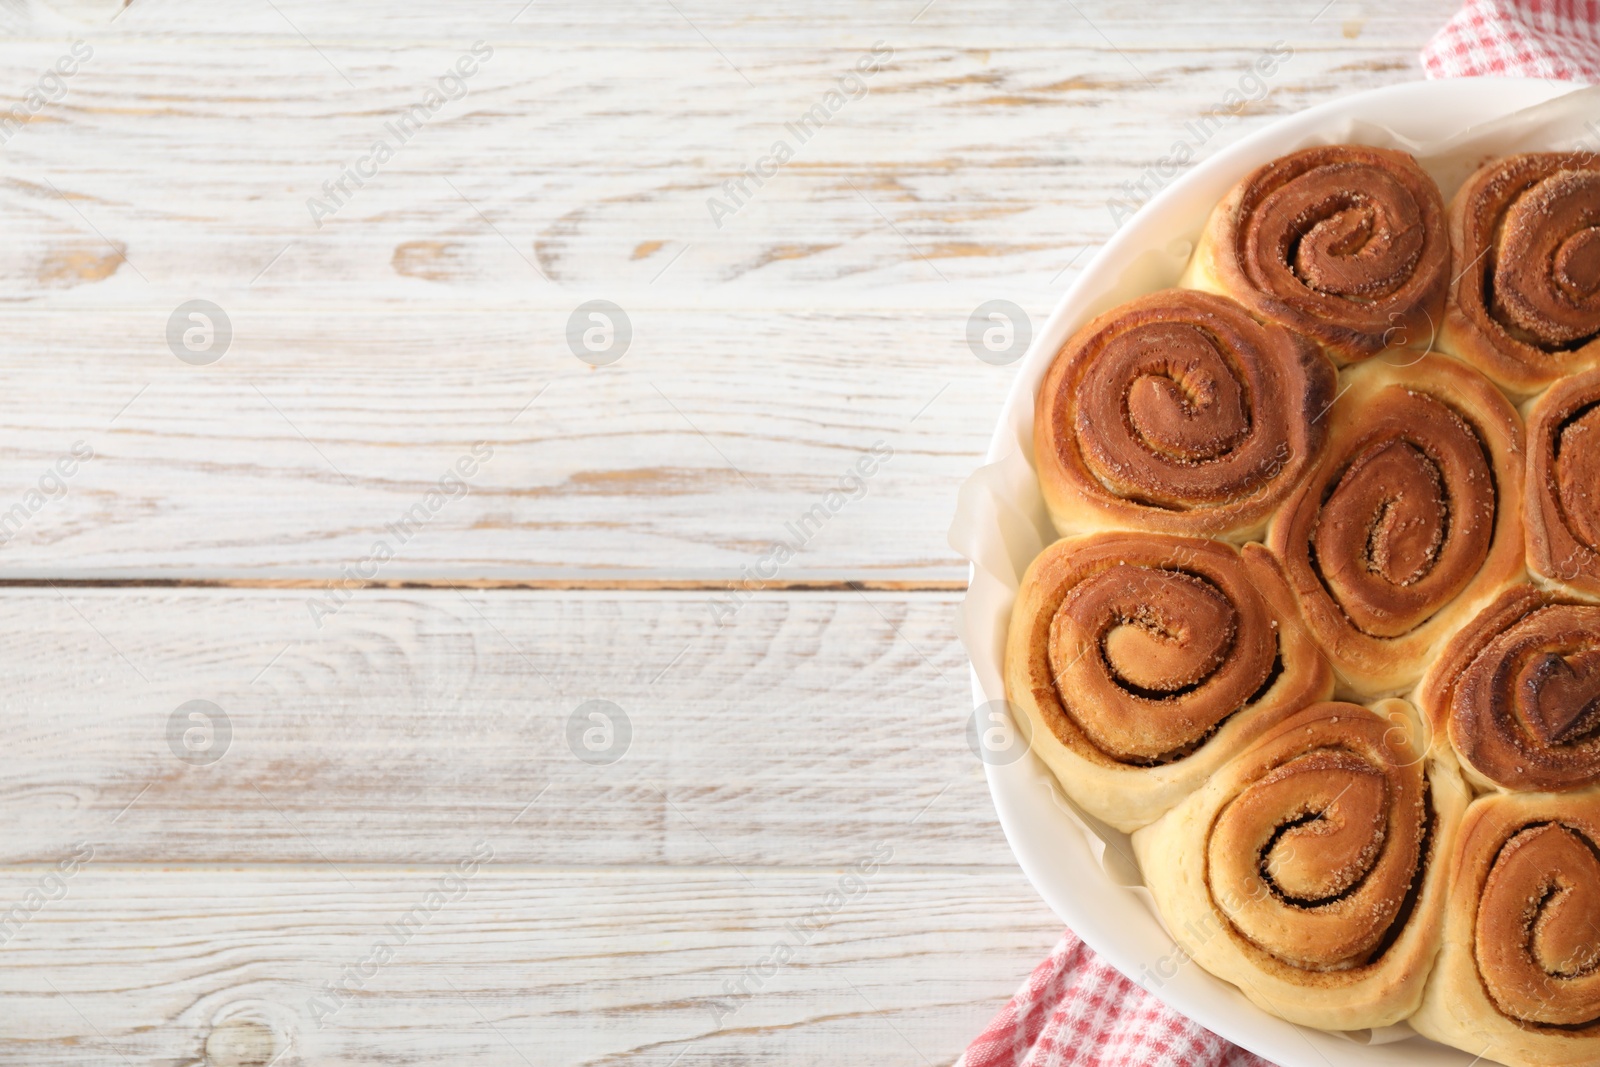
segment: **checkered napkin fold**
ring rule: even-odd
[[[1167,1007],[1096,956],[1069,930],[1016,994],[966,1050],[957,1067],[1264,1067],[1267,1062],[1219,1037]],[[1600,81],[1600,0],[1470,0],[1428,43],[1420,59],[1429,78],[1501,75],[1592,82]]]

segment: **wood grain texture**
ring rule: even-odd
[[[665,317],[686,356],[592,370],[572,357],[539,368],[520,349],[523,316],[476,316],[461,312],[237,315],[239,350],[212,367],[188,367],[167,352],[131,359],[121,339],[163,330],[163,314],[95,310],[62,335],[55,316],[20,310],[11,321],[31,334],[15,351],[50,351],[49,360],[18,360],[0,404],[0,520],[78,440],[95,455],[0,548],[0,572],[10,577],[292,577],[330,580],[363,558],[478,440],[495,449],[467,492],[439,509],[375,576],[387,580],[426,578],[687,577],[736,580],[780,539],[803,548],[778,577],[949,580],[965,577],[943,539],[962,466],[974,466],[994,416],[966,399],[1000,384],[969,354],[929,359],[943,327],[925,314],[673,313]],[[696,339],[736,330],[763,338],[802,337],[810,357],[767,366],[760,384],[746,349],[690,356]],[[844,483],[861,457],[880,442],[894,454],[803,542],[787,529]],[[862,344],[876,345],[874,373],[859,375]],[[329,345],[350,352],[336,367]]]
[[[791,566],[796,575],[959,580],[964,570],[944,541],[955,485],[979,460],[1012,371],[979,362],[964,341],[968,315],[993,297],[1017,301],[1036,323],[1116,224],[1106,202],[1170,151],[1192,117],[1216,109],[1273,40],[1294,48],[1264,98],[1221,124],[1198,158],[1272,117],[1330,96],[1415,76],[1415,48],[1449,3],[1364,22],[1345,9],[1250,4],[1222,13],[1090,4],[1075,13],[1028,5],[898,11],[827,5],[752,16],[741,6],[616,6],[604,23],[495,3],[426,16],[383,8],[211,7],[146,0],[108,24],[68,24],[37,3],[13,18],[36,37],[0,51],[0,81],[22,95],[77,36],[95,50],[52,101],[6,142],[0,165],[0,298],[14,304],[0,354],[11,387],[0,411],[0,483],[15,500],[53,457],[81,438],[105,458],[0,552],[0,574],[87,577],[273,575],[329,577],[352,559],[473,439],[505,444],[482,492],[448,509],[390,568],[390,576],[738,575],[875,440],[895,446],[897,462]],[[495,55],[319,229],[305,207],[479,38]],[[705,206],[880,40],[895,51],[882,70],[719,228]],[[570,353],[565,324],[581,301],[609,298],[630,314],[634,338],[620,363],[595,371]],[[193,368],[168,351],[167,315],[194,297],[226,308],[235,338],[219,364]]]
[[[302,1065],[449,1063],[524,1064],[949,1063],[1047,948],[1053,918],[1018,874],[1004,871],[911,872],[885,867],[840,891],[841,870],[578,871],[484,863],[420,914],[442,882],[438,870],[284,867],[155,869],[103,866],[93,859],[65,881],[66,894],[14,928],[0,972],[0,1062],[40,1067],[127,1064]],[[0,872],[0,903],[22,898],[49,871],[23,867]],[[830,912],[817,913],[832,891],[852,895]],[[794,953],[780,968],[773,957],[779,943]]]
[[[567,312],[588,296],[608,296],[633,311],[695,307],[936,307],[964,317],[976,300],[1004,294],[1046,311],[1075,252],[1099,245],[1115,226],[1105,202],[1171,149],[1195,115],[1218,108],[1274,39],[1295,50],[1268,84],[1272,94],[1224,118],[1202,155],[1266,120],[1328,96],[1414,75],[1414,56],[1326,43],[1317,26],[1233,39],[1229,47],[1143,51],[1135,62],[1101,46],[1089,26],[1051,42],[994,49],[897,45],[878,73],[803,144],[791,127],[872,49],[873,37],[812,49],[763,45],[748,60],[761,82],[745,86],[704,43],[655,51],[577,43],[556,53],[497,38],[462,100],[448,101],[402,145],[391,125],[473,44],[473,38],[370,49],[351,88],[303,40],[247,39],[216,48],[191,41],[84,37],[95,53],[52,102],[5,144],[10,173],[0,209],[15,239],[3,276],[13,300],[169,307],[188,296],[208,295],[229,307],[461,306]],[[784,137],[795,156],[738,206],[724,186]],[[342,197],[323,188],[387,137],[396,155]],[[0,71],[22,90],[65,48],[64,40]],[[559,329],[529,335],[533,351],[570,359]],[[739,209],[718,221],[706,207],[714,195]],[[313,219],[312,198],[338,210]],[[673,104],[633,107],[647,93]],[[262,73],[241,85],[239,66]]]
[[[0,373],[0,725],[0,1064],[799,1063],[947,1064],[1045,953],[1059,931],[1008,853],[962,731],[972,706],[950,622],[965,569],[943,540],[957,485],[981,457],[1013,370],[978,361],[964,337],[981,301],[1015,300],[1037,325],[1116,223],[1107,201],[1141,179],[1277,40],[1295,52],[1256,100],[1193,150],[1198,159],[1273,117],[1346,92],[1417,77],[1415,52],[1457,4],[1432,0],[1394,12],[1363,3],[892,2],[597,4],[7,0],[0,1]],[[893,57],[719,227],[707,206],[880,40]],[[494,55],[319,226],[307,207],[478,40]],[[495,854],[329,1016],[314,1006],[481,841]],[[592,298],[623,306],[634,335],[620,362],[595,369],[568,348],[568,317]],[[224,308],[233,338],[219,363],[190,366],[168,347],[169,316],[195,298]],[[864,856],[892,852],[789,962],[757,983],[750,975]],[[632,739],[616,763],[584,762],[568,720],[596,698],[623,709]],[[185,762],[178,708],[199,699],[224,710],[232,737],[216,763]],[[707,605],[782,539],[801,551],[732,615]],[[894,451],[856,494],[798,539],[793,530],[878,441]],[[428,496],[476,441],[494,449],[459,492]],[[79,847],[93,848],[56,898],[52,872]],[[94,53],[58,82],[48,71],[80,41]]]
[[[962,729],[968,700],[950,593],[758,593],[721,629],[702,598],[686,592],[360,590],[316,628],[306,604],[319,591],[46,587],[8,589],[11,624],[0,628],[0,677],[7,746],[0,772],[0,817],[8,827],[0,876],[0,1063],[405,1063],[469,1057],[493,1063],[833,1062],[864,1053],[889,1064],[949,1061],[1051,943],[1056,925],[1009,857]],[[608,766],[582,762],[567,727],[573,710],[596,698],[614,701],[630,724],[631,740]],[[213,701],[230,723],[216,762],[193,766],[178,759],[172,713],[195,699]],[[483,858],[458,899],[430,906],[417,934],[400,942],[389,931],[467,857]],[[348,977],[382,943],[397,946],[377,973]],[[847,902],[815,911],[853,868]],[[793,958],[774,972],[767,963],[781,942]],[[327,982],[349,991],[328,1001]]]
[[[901,863],[935,868],[1012,865],[964,731],[971,709],[964,655],[952,633],[955,594],[758,593],[720,629],[704,598],[685,593],[360,591],[318,629],[306,607],[317,591],[11,589],[7,590],[11,623],[0,629],[0,690],[10,728],[0,775],[0,860],[44,863],[78,837],[94,841],[103,862],[451,863],[464,839],[521,818],[498,848],[503,862],[575,866],[839,864],[886,839]],[[232,731],[205,766],[176,758],[168,725],[178,707],[197,699],[220,706]],[[568,722],[582,704],[610,700],[625,718],[602,766],[582,761],[569,740]]]
[[[377,0],[353,0],[336,6],[295,0],[268,8],[242,4],[226,9],[226,19],[202,0],[35,0],[9,0],[0,25],[17,34],[109,28],[128,36],[182,34],[191,39],[280,38],[299,41],[295,26],[322,45],[366,47],[489,35],[529,42],[604,42],[663,51],[675,47],[711,47],[694,32],[696,25],[719,44],[765,44],[814,49],[886,29],[942,44],[1021,43],[1083,38],[1085,47],[1140,53],[1174,47],[1221,47],[1231,40],[1297,33],[1351,49],[1383,47],[1398,50],[1426,40],[1454,10],[1436,0],[1399,7],[1367,5],[1354,0],[1286,4],[1255,0],[1207,6],[1178,4],[1140,5],[1110,0],[1077,0],[1065,11],[1050,0],[987,0],[961,5],[908,0],[866,5],[840,0],[780,3],[754,11],[731,0],[701,0],[669,6],[605,0],[580,9],[526,4],[521,0],[462,0],[446,9],[427,5],[386,5]]]

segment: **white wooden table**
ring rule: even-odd
[[[7,610],[0,636],[0,1062],[22,1064],[670,1063],[949,1063],[1049,948],[1060,928],[1015,867],[962,732],[971,701],[952,621],[965,570],[944,539],[957,485],[980,457],[1014,368],[980,362],[966,340],[967,318],[985,300],[1014,300],[1038,323],[1115,223],[1106,203],[1186,142],[1197,159],[1263,121],[1344,92],[1419,77],[1415,52],[1456,5],[1305,0],[957,3],[461,0],[446,4],[261,0],[7,0],[0,8],[0,100],[17,108],[1,149],[0,571]],[[568,318],[590,299],[624,308],[632,338],[616,362],[592,367],[568,347]],[[1228,104],[1254,59],[1278,40],[1293,48],[1263,99],[1246,101],[1202,140],[1186,124]],[[761,568],[760,590],[711,606],[822,504],[793,560]],[[470,75],[396,138],[391,125],[481,41]],[[826,95],[878,43],[891,52],[854,100]],[[831,511],[829,493],[877,442],[893,454]],[[749,166],[770,171],[730,215],[707,207]],[[232,337],[180,314],[192,299],[221,307]],[[430,498],[476,441],[493,455]],[[826,119],[801,143],[787,128],[822,103]],[[573,714],[595,699],[618,707],[606,724]],[[779,138],[795,149],[781,167],[762,162]]]

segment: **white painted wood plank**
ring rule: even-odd
[[[0,861],[43,862],[80,837],[95,841],[103,862],[451,862],[463,840],[521,817],[498,845],[505,862],[565,865],[777,865],[845,862],[881,839],[891,841],[902,863],[947,867],[1013,864],[964,733],[971,707],[963,655],[951,631],[954,594],[761,594],[719,630],[701,597],[687,593],[360,591],[319,630],[307,615],[308,590],[6,589],[7,623],[0,630],[0,824]],[[198,699],[222,708],[232,731],[209,766],[180,763],[167,733],[175,710]],[[583,762],[567,738],[573,712],[595,698],[620,706],[631,739],[607,766]]]
[[[642,312],[639,360],[595,370],[570,357],[531,357],[520,339],[542,319],[527,312],[503,316],[276,313],[239,314],[238,350],[213,367],[189,367],[163,352],[129,352],[123,339],[162,330],[159,313],[97,311],[69,321],[53,313],[16,312],[0,349],[9,387],[0,398],[0,533],[0,574],[12,577],[338,577],[386,541],[395,555],[376,570],[379,578],[599,576],[737,579],[780,539],[800,549],[777,576],[961,580],[966,572],[944,541],[955,490],[984,447],[1010,370],[977,362],[938,316]],[[409,537],[391,531],[480,440],[494,451]],[[79,441],[94,453],[60,489],[46,472]],[[788,529],[843,484],[853,498],[796,533]],[[862,483],[856,465],[879,443],[894,454]],[[771,342],[793,347],[793,358],[776,359],[751,352]],[[48,495],[28,498],[43,477]]]
[[[546,37],[510,27],[459,103],[449,104],[320,230],[304,205],[474,39],[444,39],[442,22],[411,14],[405,41],[385,18],[324,13],[354,87],[266,7],[215,14],[149,0],[88,37],[95,53],[0,154],[0,298],[15,303],[0,350],[0,515],[15,507],[54,459],[80,439],[97,450],[64,499],[41,507],[0,551],[0,577],[332,577],[357,560],[473,440],[504,442],[475,494],[446,508],[384,570],[390,578],[645,576],[738,577],[877,440],[896,448],[896,461],[786,568],[784,576],[958,582],[964,570],[943,539],[955,487],[978,461],[1012,370],[980,363],[965,344],[966,319],[981,301],[1004,296],[1041,322],[1084,251],[1113,231],[1105,201],[1169,150],[1189,119],[1218,105],[1271,37],[1240,36],[1231,15],[1207,33],[1171,40],[1172,22],[1118,5],[1084,9],[1094,24],[1147,42],[1132,63],[1084,23],[1031,8],[993,9],[994,48],[906,22],[915,39],[720,230],[705,200],[767,148],[876,38],[850,36],[846,9],[825,6],[810,44],[773,39],[772,19],[706,15],[744,33],[754,84],[746,87],[671,11],[644,14],[635,39],[604,43],[584,24],[530,9]],[[1200,156],[1276,114],[1346,91],[1410,77],[1424,21],[1408,16],[1382,37],[1265,5],[1252,11],[1297,47],[1266,98],[1200,148]],[[631,315],[635,338],[620,363],[596,372],[570,353],[565,325],[577,304],[610,298]],[[168,315],[191,298],[213,299],[230,315],[234,340],[219,364],[192,368],[167,348]],[[0,46],[0,82],[25,92],[72,39],[66,32]],[[506,422],[547,384],[550,391],[511,427]],[[1013,14],[1037,22],[1023,44]],[[378,44],[349,36],[380,23]]]
[[[760,45],[748,60],[762,80],[747,86],[699,39],[660,49],[502,42],[464,88],[403,144],[390,127],[473,44],[473,38],[351,48],[352,87],[305,41],[249,38],[223,46],[113,36],[85,39],[94,50],[60,96],[5,143],[0,215],[12,237],[0,270],[8,296],[63,306],[118,304],[167,309],[194,295],[237,306],[482,305],[567,311],[598,295],[628,307],[943,307],[962,321],[979,300],[1002,294],[1043,311],[1078,250],[1099,244],[1116,226],[1106,202],[1172,149],[1198,115],[1220,109],[1274,37],[1219,38],[1143,52],[1134,65],[1081,24],[1024,47],[896,46],[864,90],[803,141],[791,127],[872,49],[872,38],[806,49]],[[1215,134],[1191,149],[1199,158],[1268,118],[1341,93],[1416,76],[1415,43],[1326,41],[1320,26],[1286,38],[1294,53],[1254,95],[1272,95],[1224,114]],[[22,95],[66,49],[68,38],[5,48],[0,79]],[[725,186],[781,139],[795,155],[740,206]],[[382,139],[395,156],[337,195],[326,189]],[[707,205],[714,196],[738,212],[715,219]],[[530,336],[565,353],[561,336]],[[312,218],[311,200],[338,211]]]
[[[879,1063],[924,1066],[951,1062],[1048,949],[1059,928],[1018,872],[930,872],[897,868],[895,859],[841,888],[841,868],[737,873],[727,870],[646,871],[521,868],[500,863],[497,855],[429,901],[442,884],[441,870],[311,866],[165,870],[119,867],[91,859],[62,881],[66,895],[13,924],[0,975],[0,1063],[30,1065],[166,1063],[241,1067],[273,1059],[281,1065],[408,1063],[567,1064]],[[22,901],[54,868],[0,871],[0,902]],[[782,968],[766,962],[780,943],[794,954]],[[462,835],[460,857],[474,854],[472,835]],[[345,999],[329,994],[328,982],[351,991]],[[741,980],[751,997],[729,995]]]
[[[1431,0],[1394,8],[1348,0],[1275,3],[1270,0],[1245,0],[1209,8],[1179,3],[1132,4],[1122,0],[1081,0],[1065,11],[1051,0],[987,0],[959,5],[912,0],[864,5],[837,0],[771,4],[755,11],[732,0],[697,0],[672,6],[610,0],[575,8],[558,5],[525,5],[519,0],[462,0],[445,8],[419,4],[387,5],[375,0],[352,0],[333,6],[297,0],[277,4],[282,13],[247,3],[207,3],[203,0],[139,0],[120,13],[127,0],[18,0],[3,9],[9,27],[40,32],[62,27],[105,28],[115,16],[114,30],[125,35],[182,35],[194,38],[269,37],[298,40],[294,26],[325,45],[344,46],[473,35],[559,43],[602,41],[659,47],[688,45],[709,49],[694,27],[720,42],[814,48],[868,33],[890,31],[941,43],[1036,43],[1042,35],[1083,35],[1099,48],[1107,45],[1094,28],[1104,30],[1116,45],[1132,52],[1170,44],[1183,47],[1299,31],[1348,48],[1426,38],[1455,10],[1449,0]]]
[[[951,581],[963,573],[942,539],[955,484],[977,462],[1011,371],[978,363],[962,339],[973,306],[1005,296],[1042,321],[1079,254],[1113,232],[1105,201],[1162,155],[1274,39],[1296,48],[1269,97],[1200,148],[1200,157],[1277,113],[1416,74],[1414,52],[1456,4],[1437,0],[1399,12],[1250,1],[1220,10],[1087,0],[1072,14],[1053,4],[683,5],[271,5],[139,0],[112,23],[116,0],[25,0],[1,6],[0,87],[19,100],[76,37],[96,49],[64,93],[0,148],[0,299],[11,309],[0,347],[0,516],[25,510],[0,552],[0,576],[330,578],[360,559],[475,440],[497,454],[380,569],[380,579],[727,577],[754,562],[877,439],[896,455],[779,577]],[[2,908],[19,903],[80,840],[96,854],[0,948],[0,1063],[264,1063],[262,1020],[291,1040],[282,1062],[948,1062],[1054,940],[1056,924],[1013,868],[960,728],[970,710],[948,593],[762,593],[722,628],[696,593],[362,591],[318,629],[301,590],[92,589],[6,588],[10,622],[0,628]],[[471,86],[320,230],[304,204],[477,38],[497,49]],[[891,65],[720,229],[704,204],[878,39],[895,47]],[[479,840],[493,840],[496,858],[321,1029],[306,1001],[355,962]],[[809,945],[719,1027],[718,1001],[859,858],[886,844],[894,857]],[[566,316],[595,296],[627,307],[636,339],[619,365],[593,372],[566,349]],[[180,364],[163,339],[171,309],[198,296],[228,309],[236,340],[216,366]],[[592,697],[616,701],[634,730],[626,757],[606,767],[581,762],[566,740],[571,711]],[[172,711],[197,698],[226,709],[233,738],[216,764],[183,764],[166,740]],[[57,500],[27,494],[78,440],[95,449]]]

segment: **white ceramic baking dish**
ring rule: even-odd
[[[1246,173],[1281,154],[1311,144],[1338,141],[1430,145],[1472,134],[1477,126],[1574,91],[1570,84],[1514,79],[1465,79],[1405,84],[1349,96],[1275,121],[1234,143],[1175,179],[1115,232],[1062,297],[1022,361],[986,457],[986,466],[963,486],[951,543],[974,563],[960,626],[972,660],[975,702],[982,708],[1002,699],[1001,658],[1007,617],[1021,572],[1052,534],[1032,472],[1030,443],[1034,393],[1056,351],[1073,332],[1097,313],[1134,295],[1174,284],[1212,206]],[[1468,1067],[1474,1057],[1414,1036],[1404,1027],[1377,1034],[1337,1035],[1295,1026],[1260,1011],[1235,990],[1185,959],[1163,927],[1139,881],[1125,837],[1090,823],[1062,799],[1043,763],[1022,749],[1020,758],[985,760],[988,780],[1001,824],[1024,872],[1059,917],[1107,960],[1174,1008],[1228,1039],[1286,1067]],[[1448,197],[1481,154],[1481,139],[1453,160],[1429,165]],[[1516,148],[1569,147],[1538,142],[1550,111],[1546,108],[1513,137]],[[1555,123],[1550,138],[1572,142],[1575,118],[1569,113]]]

